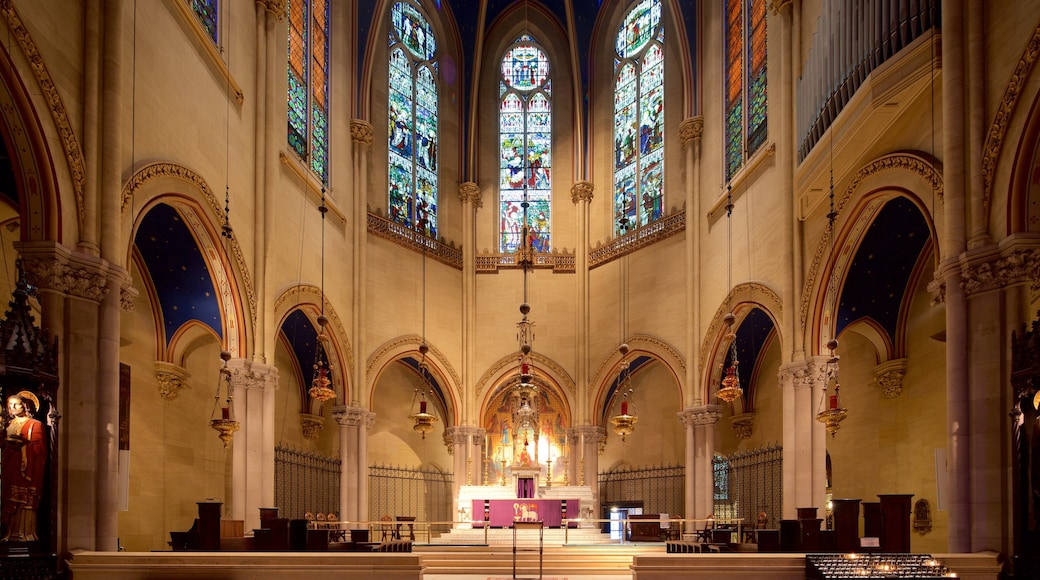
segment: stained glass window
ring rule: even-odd
[[[329,68],[329,38],[331,17],[329,0],[289,0],[288,53],[288,144],[304,160],[323,182],[328,182]]]
[[[549,252],[551,245],[551,173],[552,115],[551,87],[548,58],[531,36],[523,35],[508,48],[501,62],[500,99],[500,252],[511,253],[520,245],[525,215],[531,247],[537,252]]]
[[[725,157],[727,180],[732,178],[750,155],[756,151],[764,144],[767,135],[766,60],[766,0],[726,0],[725,39]]]
[[[417,7],[408,2],[397,2],[392,6],[389,39],[388,162],[388,212],[391,220],[417,230],[429,237],[437,237],[437,209],[438,195],[437,162],[438,122],[437,65],[433,60],[436,53],[436,39],[429,21]]]
[[[663,212],[664,55],[663,50],[664,33],[660,0],[641,0],[628,12],[621,25],[616,38],[614,109],[614,188],[615,234],[620,235],[659,219]]]
[[[211,39],[216,43],[218,35],[218,26],[217,22],[218,16],[218,0],[188,0],[195,14]]]

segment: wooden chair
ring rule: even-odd
[[[381,542],[385,542],[393,539],[394,532],[393,525],[393,518],[389,515],[383,515],[380,519]]]
[[[705,543],[712,543],[712,531],[714,527],[714,514],[710,514],[705,522],[704,527],[696,532],[696,539]]]

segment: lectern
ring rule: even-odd
[[[513,530],[513,557],[512,578],[517,580],[517,555],[518,551],[533,551],[533,548],[518,548],[518,537],[517,532],[520,530],[537,530],[538,536],[538,579],[542,579],[543,559],[543,533],[544,527],[542,521],[532,521],[528,522],[520,521],[515,521],[512,526]]]

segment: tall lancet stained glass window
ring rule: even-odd
[[[416,230],[431,238],[437,238],[437,225],[438,180],[437,176],[438,120],[437,65],[434,61],[437,46],[433,29],[420,9],[409,2],[396,2],[391,9],[391,23],[389,35],[388,170],[388,212],[391,220]]]
[[[615,234],[620,235],[658,219],[662,216],[664,148],[664,32],[661,0],[641,0],[625,16],[616,37],[614,110],[614,190]]]
[[[767,135],[766,48],[766,0],[726,0],[725,42],[725,159],[727,181],[732,178],[751,154],[757,151],[765,142]]]
[[[305,161],[324,184],[328,181],[329,75],[329,45],[331,0],[288,0],[289,25],[288,30],[288,143],[298,156]]]
[[[192,9],[196,15],[210,39],[215,43],[218,41],[218,0],[184,0],[190,3]]]
[[[527,200],[528,237],[532,248],[539,252],[549,252],[551,245],[551,155],[552,136],[551,89],[548,58],[529,35],[522,35],[506,52],[501,62],[500,93],[500,252],[513,253],[520,244],[525,214],[523,204]]]

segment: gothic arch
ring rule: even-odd
[[[723,366],[731,341],[725,337],[729,330],[724,321],[725,315],[731,312],[737,317],[733,329],[737,330],[751,312],[756,309],[761,310],[773,321],[774,331],[783,342],[782,312],[783,306],[778,294],[766,284],[759,282],[745,282],[734,287],[717,309],[703,340],[701,350],[701,367],[702,371],[701,384],[690,386],[700,391],[700,400],[710,404],[714,403],[713,388],[721,383]]]
[[[1040,232],[1040,182],[1036,176],[1040,176],[1040,92],[1032,104],[1018,147],[1014,154],[1011,172],[1006,212],[1006,235],[1026,232]]]
[[[676,348],[662,339],[649,335],[636,334],[629,337],[626,341],[630,348],[627,358],[631,361],[640,356],[648,356],[664,366],[672,377],[677,390],[678,401],[685,401],[685,395],[683,387],[687,362]],[[594,423],[598,420],[600,411],[607,402],[608,392],[613,380],[620,372],[621,356],[615,347],[604,359],[590,382],[590,390],[587,396],[591,397],[591,418]]]
[[[351,394],[356,394],[357,388],[352,390],[348,380],[352,377],[355,362],[351,345],[343,323],[339,316],[319,287],[306,284],[298,284],[287,289],[276,299],[274,307],[275,328],[280,330],[283,323],[294,310],[300,309],[317,329],[316,319],[323,309],[329,320],[327,331],[330,337],[333,353],[329,353],[333,363],[332,381],[337,393],[338,403],[345,404],[352,400]],[[310,361],[299,361],[301,365]]]
[[[825,353],[824,343],[829,339],[833,330],[833,316],[825,316],[826,303],[835,301],[846,270],[866,228],[885,202],[897,196],[905,197],[915,204],[924,217],[933,240],[940,239],[943,214],[943,188],[941,164],[925,153],[911,151],[887,154],[864,165],[835,199],[836,237],[832,244],[830,232],[825,223],[814,254],[808,265],[800,307],[800,321],[804,332],[810,317],[810,305],[814,305],[809,333],[805,333],[807,354]],[[936,266],[942,261],[941,248],[933,244]],[[853,201],[853,209],[845,209]]]
[[[356,387],[356,400],[362,402],[366,408],[372,409],[375,395],[375,387],[386,368],[391,364],[406,357],[419,358],[418,346],[424,342],[430,347],[426,357],[429,372],[442,388],[448,415],[443,423],[445,428],[460,425],[463,408],[461,398],[461,378],[441,350],[418,335],[402,335],[383,343],[370,355],[366,364],[366,385]]]
[[[230,245],[234,258],[233,263],[227,254],[220,232],[219,222],[199,201],[199,190],[179,192],[157,181],[145,187],[149,197],[132,218],[132,223],[126,219],[128,250],[133,258],[137,232],[145,216],[160,203],[174,207],[184,219],[185,225],[191,232],[206,263],[217,290],[217,302],[220,309],[221,323],[225,331],[224,349],[229,351],[234,358],[244,358],[248,350],[253,318],[246,318],[246,308],[251,305],[243,304],[243,296],[253,298],[240,248],[233,237]],[[167,352],[162,360],[174,360],[179,354]],[[129,183],[124,188],[124,192],[131,188]],[[245,283],[247,292],[241,291]],[[166,341],[159,339],[160,345]]]

